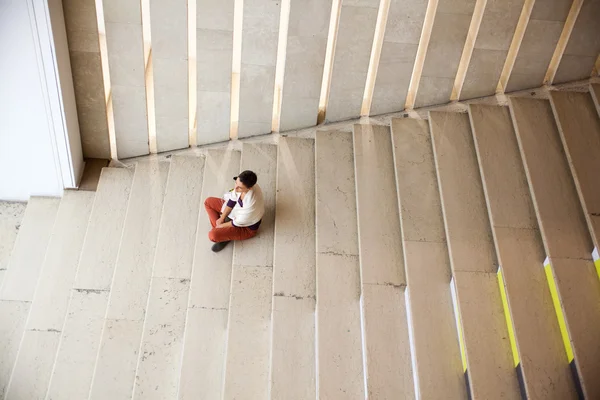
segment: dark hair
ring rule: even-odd
[[[241,172],[238,177],[239,177],[240,181],[249,189],[253,187],[257,182],[257,176],[253,171],[247,170],[242,172]]]

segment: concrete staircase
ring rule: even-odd
[[[245,142],[236,150],[230,146],[138,160],[122,168],[103,168],[97,191],[67,191],[62,199],[31,198],[21,219],[23,206],[3,206],[0,230],[0,400],[135,399],[469,399],[600,399],[600,191],[597,180],[600,169],[600,86],[592,85],[589,92],[551,91],[549,98],[511,97],[508,106],[469,103],[467,112],[432,110],[427,119],[393,118],[390,124],[355,124],[352,132],[334,129],[319,131],[312,137],[278,137],[273,143]],[[267,212],[258,237],[212,254],[207,236],[209,225],[202,202],[209,196],[220,196],[232,186],[231,177],[243,169],[254,169],[265,194]]]

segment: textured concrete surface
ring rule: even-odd
[[[239,106],[238,136],[242,138],[271,132],[274,95],[275,73],[281,5],[279,1],[265,0],[245,0],[244,5],[242,36]]]
[[[593,246],[587,228],[585,219],[553,115],[550,104],[547,100],[519,98],[511,98],[510,103],[513,120],[532,196],[535,200],[534,204],[547,255],[552,258],[571,258],[590,259]]]
[[[600,233],[592,222],[592,217],[600,214],[600,189],[597,184],[597,174],[600,169],[600,158],[593,156],[600,153],[600,119],[597,113],[592,99],[589,93],[567,92],[550,92],[550,100],[564,149],[581,203],[591,237],[596,248],[600,249]]]
[[[108,291],[77,289],[72,289],[66,321],[61,333],[61,340],[51,378],[48,390],[48,398],[86,398],[89,392],[92,376],[100,342],[109,293]]]
[[[109,290],[112,282],[113,272],[119,249],[134,171],[134,168],[105,168],[102,172],[98,188],[96,194],[95,203],[91,213],[88,228],[80,259],[80,263],[74,285],[75,288]]]
[[[363,343],[365,347],[363,350],[364,358],[367,394],[369,398],[382,399],[400,398],[407,399],[414,398],[414,387],[406,312],[405,297],[405,288],[392,285],[362,284],[362,289]]]
[[[563,309],[582,385],[587,397],[597,397],[600,392],[600,386],[595,378],[600,370],[600,346],[596,343],[592,343],[590,338],[600,336],[600,284],[595,273],[590,253],[592,245],[576,190],[562,146],[550,104],[547,100],[512,98],[509,103],[526,172],[546,250],[555,275],[557,290]]]
[[[229,245],[219,253],[212,253],[208,233],[211,227],[202,202],[209,197],[220,197],[233,186],[232,177],[240,172],[240,153],[235,151],[209,150],[205,162],[203,183],[196,239],[184,340],[184,346],[179,387],[179,399],[222,398],[228,312],[230,296],[233,245]]]
[[[415,108],[426,105],[441,104],[449,102],[450,96],[469,28],[476,0],[463,0],[459,2],[452,0],[440,0],[435,17],[423,69],[420,84],[416,96]]]
[[[284,79],[282,91],[281,106],[280,131],[284,131],[312,126],[316,125],[324,64],[331,8],[331,1],[309,0],[301,3],[291,2],[287,43]]]
[[[482,185],[467,114],[443,112],[430,112],[430,126],[432,137],[447,239],[453,271],[496,272],[497,264]]]
[[[94,192],[65,191],[59,207],[56,219],[35,293],[27,325],[27,330],[53,330],[60,331],[63,325],[71,290],[75,277],[94,199]]]
[[[233,257],[233,264],[247,266],[273,266],[273,251],[274,229],[276,212],[275,207],[277,166],[277,146],[265,144],[243,144],[240,170],[252,170],[258,175],[258,183],[262,190],[265,203],[265,214],[262,219],[261,225],[257,236],[249,240],[235,242]]]
[[[0,273],[4,273],[8,267],[13,249],[24,215],[27,203],[5,202],[0,202]],[[0,276],[0,287],[2,283],[1,276]]]
[[[497,85],[507,56],[524,2],[524,0],[488,0],[485,9],[474,47],[473,52],[462,88],[460,99],[466,99],[487,96],[495,94]]]
[[[269,266],[243,266],[233,265],[231,297],[229,313],[226,366],[224,380],[224,399],[255,398],[268,398],[269,384],[271,338],[272,284],[273,269]]]
[[[35,399],[44,398],[47,390],[55,354],[55,350],[58,346],[60,336],[60,332],[52,331],[28,330],[24,334],[21,344],[18,358],[15,364],[9,385],[6,391],[5,398],[26,399]]]
[[[147,161],[138,163],[133,180],[128,209],[124,224],[120,250],[116,263],[103,333],[92,386],[90,393],[90,398],[101,398],[130,396],[132,391],[143,322],[146,310],[152,268],[165,189],[169,166],[166,162]]]
[[[403,110],[404,107],[419,43],[427,5],[427,1],[391,0],[387,21],[375,84],[370,114],[374,115]]]
[[[497,262],[481,180],[468,115],[460,113],[430,112],[429,119],[448,244],[450,260],[456,285],[458,307],[460,311],[472,397],[490,398],[500,393],[507,398],[520,398],[518,384],[512,363],[511,351],[500,294],[496,278]]]
[[[554,81],[554,84],[590,78],[597,57],[600,53],[600,24],[597,22],[600,15],[600,2],[596,1],[584,1],[579,14],[572,31],[564,53],[560,63],[558,67]]]
[[[273,301],[271,363],[271,394],[272,398],[303,399],[315,394],[315,351],[314,318],[316,289],[315,230],[315,172],[314,139],[281,138],[279,142],[275,231],[275,239],[273,273]]]
[[[194,248],[199,212],[203,211],[203,204],[201,200],[201,195],[204,172],[205,157],[174,155],[171,159],[156,248],[152,276],[173,278],[190,279],[194,253]]]
[[[234,1],[206,0],[199,0],[196,6],[197,12],[196,51],[197,79],[197,108],[196,112],[197,136],[197,144],[203,144],[225,141],[229,139],[231,109],[230,108],[233,38],[233,23]]]
[[[0,290],[0,300],[32,301],[34,293],[54,224],[60,201],[58,198],[31,197],[29,201],[19,229],[19,234],[16,238],[10,260]],[[37,251],[30,251],[34,247]]]
[[[389,127],[385,126],[365,125],[354,125],[353,139],[354,143],[354,161],[355,165],[360,254],[361,258],[361,279],[362,283],[386,285],[405,285],[405,278],[401,238],[401,234],[393,158],[392,140]]]
[[[17,355],[24,330],[31,303],[23,301],[12,301],[0,300],[0,396],[4,397]]]
[[[327,121],[340,121],[360,115],[373,41],[380,0],[365,0],[358,2],[342,2],[334,56],[329,98],[326,113]]]
[[[394,146],[396,177],[402,228],[408,296],[407,308],[410,312],[409,322],[412,330],[413,352],[415,372],[418,378],[415,384],[419,395],[423,398],[448,398],[466,399],[467,395],[460,358],[458,339],[454,320],[449,284],[451,275],[439,194],[429,131],[427,121],[412,119],[392,119],[392,137]]]
[[[364,397],[364,375],[362,359],[362,339],[360,321],[360,274],[359,265],[356,202],[352,133],[348,132],[317,132],[315,148],[316,152],[316,229],[317,251],[316,269],[317,273],[317,336],[318,348],[317,371],[319,383],[318,393],[321,398],[333,398],[342,397],[359,398]]]
[[[91,0],[80,1],[76,0],[66,0],[62,2],[66,29],[77,109],[77,114],[84,158],[110,158],[110,151],[105,99],[98,31],[98,26],[95,1]]]
[[[141,3],[134,0],[103,0],[104,15],[113,107],[118,158],[126,158],[148,154],[148,122],[146,113],[145,69],[141,17]]]
[[[560,36],[572,2],[571,0],[551,0],[544,2],[536,2],[533,7],[530,19],[528,23],[505,91],[509,92],[541,86]]]
[[[508,108],[478,105],[471,105],[469,111],[475,144],[477,151],[499,263],[502,267],[509,307],[512,318],[525,386],[529,397],[540,399],[552,397],[575,399],[575,388],[564,358],[564,350],[551,296],[544,271],[541,267],[545,256],[525,173]]]
[[[189,279],[153,277],[149,293],[148,308],[145,319],[138,359],[132,398],[137,399],[157,399],[176,398],[178,390],[179,377],[189,289]]]

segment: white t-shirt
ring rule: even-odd
[[[261,221],[265,211],[263,194],[260,186],[256,183],[245,195],[243,201],[241,198],[241,193],[234,192],[233,190],[224,194],[223,199],[225,200],[221,212],[225,210],[229,201],[236,202],[229,216],[235,226],[240,227],[250,227]]]

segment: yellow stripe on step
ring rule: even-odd
[[[558,294],[555,279],[551,265],[550,261],[547,257],[544,263],[544,267],[549,286],[550,291],[558,321],[561,334],[567,355],[569,364],[572,362],[574,357],[572,347],[570,341],[569,334],[567,330],[566,323],[564,315]]]
[[[516,344],[516,340],[514,332],[514,328],[511,315],[509,310],[504,280],[502,268],[499,267],[497,274],[501,297],[508,330],[510,343],[513,356],[514,364],[515,368],[519,365],[520,361],[518,352]]]
[[[465,348],[463,335],[462,328],[462,324],[458,304],[456,292],[454,277],[452,277],[451,282],[451,292],[453,303],[455,316],[457,327],[461,357],[463,368],[463,372],[466,373],[467,369],[467,364]]]
[[[593,253],[592,252],[594,263],[599,280],[600,278],[600,256],[597,248],[594,248]]]

